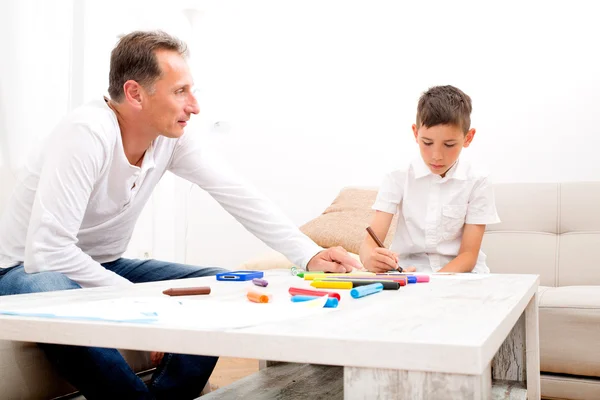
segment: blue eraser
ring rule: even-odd
[[[216,279],[222,281],[246,281],[251,280],[257,278],[263,278],[264,274],[262,271],[229,271],[231,272],[220,273],[216,274]]]
[[[377,293],[383,290],[383,285],[380,283],[375,283],[369,285],[361,286],[351,289],[350,293],[351,297],[356,298],[358,298],[366,296],[372,294]]]

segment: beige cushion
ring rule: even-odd
[[[284,255],[278,252],[274,251],[270,251],[257,257],[249,260],[240,265],[239,268],[241,270],[261,270],[284,269],[290,269],[293,265],[293,263],[287,259]]]
[[[338,246],[342,246],[356,259],[360,261],[358,255],[359,250],[366,233],[366,228],[376,213],[371,208],[377,194],[377,188],[354,188],[350,187],[342,189],[331,205],[319,216],[300,227],[301,231],[322,247],[327,248]],[[241,269],[255,270],[284,269],[291,268],[293,264],[284,256],[278,252],[272,251],[250,260],[240,265]],[[388,246],[390,245],[395,231],[397,218],[394,217],[384,243]]]
[[[600,334],[600,288],[596,286],[567,286],[569,287],[545,288],[540,288],[539,308],[541,371],[547,372],[600,377],[600,347],[597,342]]]
[[[513,232],[532,232],[558,234],[558,201],[559,185],[555,183],[505,183],[494,185],[494,192],[497,210],[502,223],[489,225],[486,230],[490,231]]]
[[[556,262],[557,236],[553,234],[529,232],[505,232],[492,230],[485,233],[482,244],[482,250],[487,256],[486,262],[492,273],[516,273],[539,274],[541,285],[550,286],[556,286]]]
[[[283,269],[289,269],[294,265],[283,255],[275,251],[271,251],[256,258],[249,260],[245,263],[241,264],[239,268],[245,270],[260,270]],[[359,261],[360,261],[359,256],[353,253],[349,253],[349,255]]]
[[[482,250],[487,256],[487,264],[492,273],[531,273],[540,275],[542,285],[557,286],[557,267],[556,258],[558,242],[558,201],[559,185],[555,183],[511,183],[494,185],[496,204],[501,223],[488,225],[482,244]]]
[[[558,257],[559,261],[558,276],[558,286],[583,285],[600,285],[600,232],[592,233],[585,232],[565,233],[560,236]],[[600,286],[596,289],[600,292]],[[600,209],[600,202],[598,206]]]
[[[591,232],[600,233],[600,182],[570,182],[560,184],[560,233],[585,232]]]
[[[344,188],[329,207],[319,216],[300,227],[303,232],[321,246],[325,248],[340,246],[344,247],[347,251],[358,254],[361,244],[365,237],[367,227],[375,215],[375,211],[371,209],[377,194],[377,189],[369,188]],[[394,217],[384,243],[388,248],[391,243],[397,223],[397,217]]]
[[[598,271],[600,256],[600,182],[574,182],[570,183],[512,183],[498,184],[494,186],[497,207],[502,223],[487,226],[482,248],[488,256],[488,265],[493,273],[514,273],[519,272],[540,274],[542,285],[559,286],[600,284],[600,275]]]
[[[560,237],[558,253],[558,286],[581,285],[600,285],[600,182],[572,182],[560,184]]]

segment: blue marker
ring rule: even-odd
[[[411,284],[412,283],[417,283],[417,276],[413,275],[407,275],[407,283]]]
[[[380,283],[376,283],[372,284],[358,287],[351,289],[350,293],[351,297],[356,298],[358,298],[377,293],[383,290],[383,285]]]
[[[294,302],[301,302],[313,300],[319,297],[319,296],[297,295],[291,297],[291,301]],[[324,308],[335,308],[337,307],[339,302],[337,298],[333,297],[328,297],[328,298],[324,306]]]

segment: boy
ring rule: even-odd
[[[459,160],[461,150],[471,145],[476,129],[470,128],[471,100],[469,96],[453,86],[437,86],[430,89],[419,98],[416,123],[411,126],[422,157],[411,162],[408,170],[393,171],[385,177],[373,207],[377,212],[370,226],[379,239],[384,240],[395,212],[399,214],[397,229],[390,250],[378,247],[373,239],[367,234],[360,250],[360,257],[365,269],[374,272],[387,272],[401,266],[405,272],[466,272],[489,273],[484,254],[480,249],[486,225],[500,222],[496,210],[492,187],[486,175],[464,160]]]

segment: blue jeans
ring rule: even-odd
[[[216,365],[217,357],[176,354],[166,353],[155,371],[148,386],[133,372],[122,356],[116,349],[48,344],[39,344],[59,373],[82,393],[88,400],[99,399],[191,399],[198,397]],[[115,261],[101,264],[106,268],[135,283],[208,276],[225,271],[221,268],[205,268],[153,260],[134,260],[121,258]],[[0,269],[0,296],[5,295],[75,289],[81,287],[63,274],[55,272],[46,272],[31,274],[25,272],[22,264],[11,268]]]

